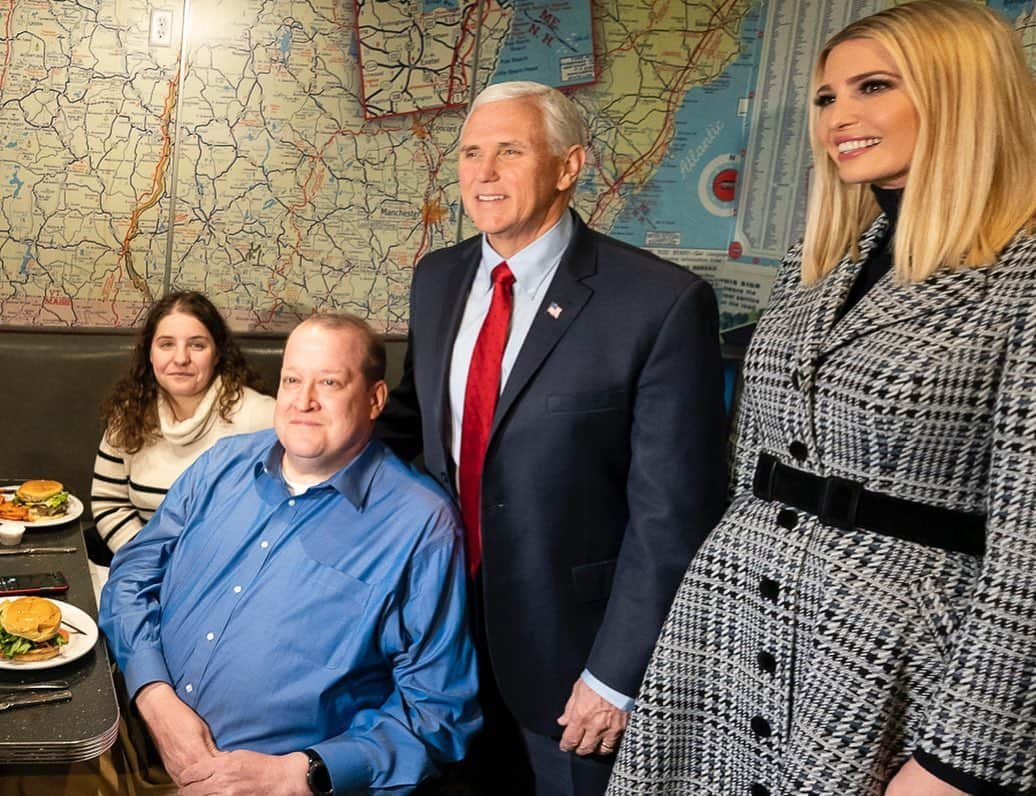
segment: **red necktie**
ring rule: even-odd
[[[513,301],[512,288],[515,278],[505,261],[492,270],[493,294],[489,310],[481,328],[473,351],[467,378],[462,419],[461,444],[459,468],[459,493],[462,517],[465,525],[469,575],[473,576],[478,570],[481,559],[480,512],[481,502],[481,475],[500,386],[501,362],[506,342]]]

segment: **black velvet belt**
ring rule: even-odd
[[[835,476],[822,477],[784,465],[771,454],[760,453],[753,481],[753,492],[757,498],[769,501],[776,500],[814,515],[823,523],[843,530],[864,529],[885,535],[949,551],[983,555],[985,547],[985,515],[968,513],[924,504],[864,489],[860,483]]]

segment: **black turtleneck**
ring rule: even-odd
[[[861,269],[839,313],[839,317],[844,316],[877,282],[892,266],[892,254],[894,234],[896,229],[903,189],[885,189],[872,185],[871,189],[879,205],[888,218],[889,224],[883,239],[876,244]]]

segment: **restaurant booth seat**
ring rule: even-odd
[[[0,475],[4,480],[46,478],[61,481],[70,492],[81,499],[85,505],[84,525],[89,524],[90,490],[94,460],[103,427],[99,417],[99,406],[115,381],[128,371],[130,354],[136,338],[134,330],[59,329],[14,327],[0,327]],[[275,395],[286,334],[266,333],[236,333],[235,337],[250,362],[263,377],[263,392]],[[388,354],[388,382],[393,386],[401,375],[406,343],[404,338],[386,339]]]

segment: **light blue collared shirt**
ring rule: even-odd
[[[430,478],[416,474],[375,439],[340,472],[294,496],[281,474],[282,449],[273,430],[222,439],[176,481],[154,516],[137,537],[117,552],[101,599],[100,623],[133,695],[148,682],[165,682],[206,721],[219,749],[281,754],[312,748],[324,759],[337,792],[406,793],[438,764],[463,758],[469,737],[480,727],[473,648],[467,631],[465,581],[459,521],[452,505]]]
[[[482,256],[470,290],[460,326],[453,346],[449,378],[451,414],[451,452],[455,463],[459,462],[465,390],[471,358],[477,338],[489,309],[492,297],[492,271],[501,261],[506,261],[515,278],[511,322],[501,365],[501,394],[522,346],[573,235],[574,227],[571,213],[566,210],[554,226],[526,247],[511,257],[505,258],[495,252],[484,234],[482,240]],[[630,712],[634,704],[633,698],[614,690],[585,670],[580,678],[598,694],[620,709]]]

